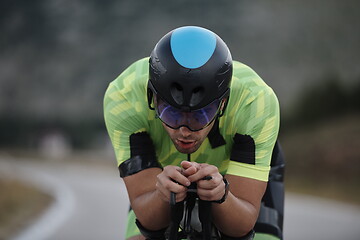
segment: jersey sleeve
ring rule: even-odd
[[[264,83],[256,73],[248,67],[244,67],[243,74],[241,81],[245,81],[245,88],[241,88],[241,95],[238,100],[231,109],[235,120],[232,124],[236,131],[233,141],[233,147],[230,158],[230,161],[227,173],[255,179],[262,181],[268,181],[272,152],[278,135],[280,114],[278,100],[272,89]]]
[[[112,82],[109,85],[105,93],[104,100],[104,114],[105,124],[114,149],[118,165],[129,159],[131,156],[130,136],[142,132],[146,132],[148,126],[146,113],[148,112],[146,97],[147,70],[146,59],[137,61],[129,67]]]

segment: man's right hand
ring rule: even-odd
[[[180,202],[184,200],[187,194],[187,186],[191,185],[190,184],[190,181],[183,175],[182,171],[183,171],[180,167],[176,166],[172,166],[170,165],[165,167],[164,167],[163,171],[159,174],[157,176],[156,188],[158,194],[163,201],[170,202],[170,196],[171,192],[177,193],[176,194],[176,202]]]

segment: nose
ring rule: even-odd
[[[179,129],[182,136],[183,137],[185,138],[190,136],[192,132],[191,131],[190,129],[185,126],[181,126],[183,127],[179,127],[181,128]]]

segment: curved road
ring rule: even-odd
[[[123,240],[124,236],[126,216],[128,209],[128,200],[125,187],[114,164],[109,163],[102,165],[93,162],[85,163],[42,162],[38,161],[8,159],[0,156],[0,177],[11,177],[20,178],[33,184],[54,196],[55,200],[51,207],[40,219],[36,219],[32,225],[16,236],[13,240],[48,239],[56,240],[71,239],[83,240],[82,239]],[[284,231],[285,239],[293,240],[308,239],[326,240],[339,239],[358,239],[360,232],[360,207],[323,199],[292,194],[286,194]]]

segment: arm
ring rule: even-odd
[[[221,204],[213,204],[213,221],[219,230],[229,236],[242,236],[249,232],[255,225],[260,209],[261,200],[266,190],[268,174],[273,147],[277,138],[279,127],[279,104],[275,95],[271,88],[267,87],[254,71],[243,70],[253,76],[254,82],[249,81],[245,88],[247,92],[245,95],[240,94],[239,97],[243,101],[233,102],[235,105],[229,104],[232,108],[231,114],[234,114],[234,140],[230,156],[230,162],[225,176],[230,183],[230,189],[226,201]],[[220,199],[218,194],[215,199],[211,194],[217,191],[212,190],[211,182],[207,183],[203,181],[199,181],[198,186],[204,189],[203,190],[203,197],[209,197],[211,201]],[[216,179],[220,179],[217,169],[210,170],[216,177],[213,183],[216,190],[216,183],[219,182],[218,188],[224,193],[224,183]],[[242,90],[239,87],[239,92],[235,91],[239,81],[233,85],[235,98]],[[238,71],[240,79],[242,73]],[[200,175],[197,179],[201,179]]]
[[[247,234],[255,225],[259,212],[261,200],[266,188],[267,184],[268,183],[256,180],[232,175],[225,175],[226,179],[231,183],[227,199],[223,204],[213,204],[213,218],[215,224],[219,230],[227,235],[234,236],[242,236]]]

